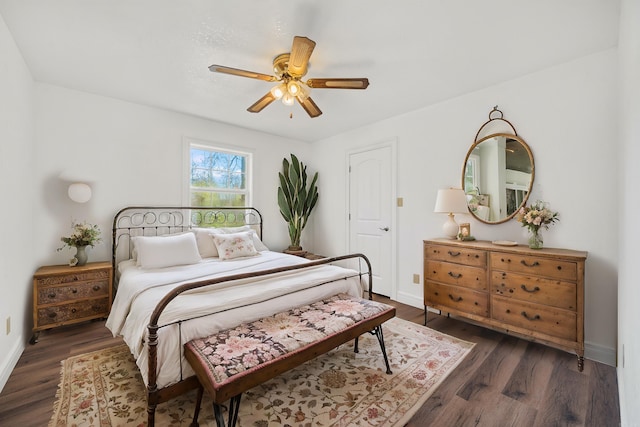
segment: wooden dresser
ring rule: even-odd
[[[479,325],[575,353],[578,357],[578,368],[582,372],[584,359],[584,275],[587,252],[549,248],[538,250],[530,249],[526,246],[499,246],[487,241],[462,242],[448,239],[424,240],[424,289],[425,325],[427,321],[427,306],[450,314],[468,319]]]
[[[111,300],[112,266],[110,262],[97,262],[79,266],[56,265],[40,267],[33,276],[33,318],[34,322],[32,344],[37,343],[39,331],[92,319],[107,317],[110,310]]]

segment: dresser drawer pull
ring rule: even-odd
[[[459,297],[455,298],[450,294],[448,295],[451,300],[455,302],[460,302],[464,299],[461,297]]]
[[[72,313],[76,313],[77,311],[76,307],[75,309],[74,307],[71,311]]]
[[[454,273],[450,271],[449,273],[448,271],[448,275],[456,279],[460,278],[461,276],[462,278],[462,274],[456,273]]]
[[[538,286],[536,286],[532,289],[528,289],[525,284],[521,284],[521,289],[525,291],[526,292],[530,293],[534,293],[541,290],[540,289]]]
[[[52,318],[52,319],[56,317],[57,315],[57,313],[55,312],[50,312],[49,314],[48,312],[48,317]]]
[[[51,298],[55,298],[56,294],[55,293],[51,293],[47,295],[49,296],[47,297]]]
[[[536,320],[540,320],[540,315],[536,314],[535,316],[531,317],[525,312],[527,311],[522,311],[521,314],[524,317],[528,320],[532,321]]]
[[[540,265],[538,261],[534,261],[534,262],[530,264],[525,261],[527,260],[521,260],[521,264],[527,267],[535,267]]]
[[[75,294],[78,292],[77,289],[73,288],[75,289],[72,289],[72,293]]]
[[[94,291],[98,291],[102,288],[98,285],[95,285],[93,288]]]
[[[458,252],[448,251],[448,254],[453,257],[459,256],[461,253],[462,252]]]

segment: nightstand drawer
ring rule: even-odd
[[[565,309],[575,311],[577,306],[577,292],[575,283],[513,273],[496,271],[492,272],[491,283],[492,293],[506,297]]]
[[[577,263],[575,262],[532,256],[521,255],[513,253],[491,253],[490,257],[492,270],[497,270],[510,271],[547,277],[575,281],[577,278]]]
[[[102,317],[107,317],[109,309],[109,298],[106,297],[101,299],[89,300],[55,306],[40,308],[37,311],[38,327],[43,327],[54,324],[58,325],[70,321],[78,321],[82,319],[88,319]]]
[[[577,340],[577,332],[576,313],[574,312],[546,306],[518,301],[498,296],[494,296],[492,300],[492,317],[497,320],[532,331],[571,341]]]
[[[37,287],[49,286],[53,286],[57,285],[96,280],[109,280],[110,276],[110,270],[103,269],[101,270],[80,272],[72,272],[64,274],[44,276],[36,278]]]
[[[460,287],[443,285],[429,281],[427,281],[425,287],[425,296],[424,294],[425,305],[437,308],[442,310],[442,306],[458,310],[462,312],[469,313],[485,317],[489,317],[488,300],[488,294]]]
[[[74,300],[99,297],[101,296],[108,297],[110,284],[108,278],[97,280],[97,281],[64,286],[55,286],[38,288],[38,306],[59,303]]]
[[[487,291],[488,289],[486,275],[486,270],[482,268],[437,261],[427,260],[425,266],[425,278],[431,280],[453,285]]]
[[[430,260],[437,260],[485,268],[486,266],[486,251],[463,248],[441,245],[434,245],[426,244],[424,247],[424,256]]]

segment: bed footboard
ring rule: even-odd
[[[158,404],[166,401],[175,396],[182,394],[191,389],[198,388],[199,384],[195,376],[185,379],[174,385],[160,389],[157,384],[157,361],[158,331],[161,326],[158,324],[161,314],[170,302],[184,292],[203,287],[230,281],[273,275],[282,272],[305,269],[316,266],[348,260],[358,260],[366,263],[366,271],[362,271],[362,263],[358,262],[361,268],[358,273],[361,277],[366,275],[368,282],[368,300],[372,299],[372,289],[373,279],[370,262],[364,254],[350,254],[341,256],[326,258],[302,264],[269,269],[250,273],[244,273],[187,283],[179,286],[165,296],[157,305],[150,318],[148,329],[148,377],[147,381],[148,403],[148,426],[154,426],[155,420],[155,411]]]

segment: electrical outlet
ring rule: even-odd
[[[419,284],[420,282],[420,275],[418,274],[413,274],[413,283],[415,284]]]
[[[403,207],[403,199],[404,198],[401,197],[397,198],[397,207]]]
[[[9,335],[11,330],[11,317],[7,317],[6,322],[6,335]]]

